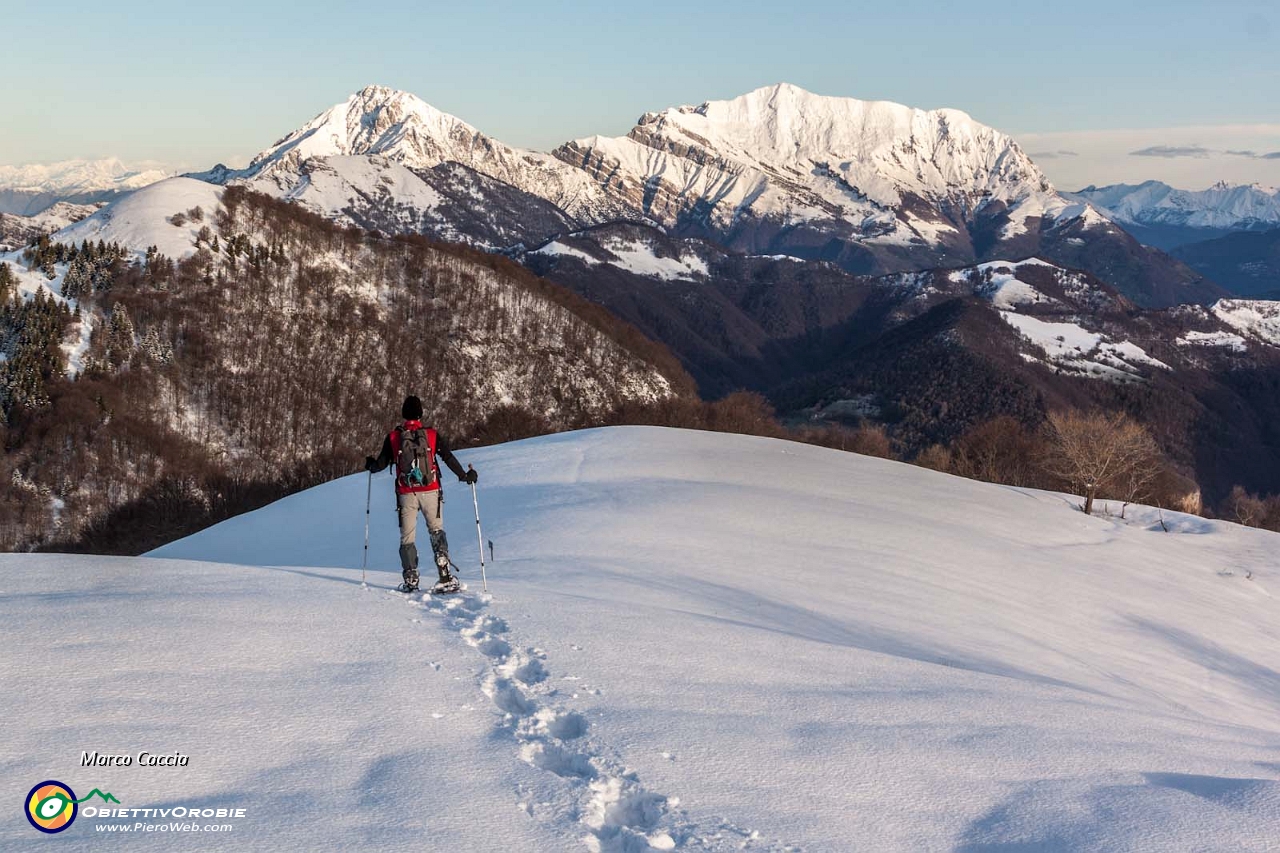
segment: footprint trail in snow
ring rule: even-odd
[[[562,706],[541,649],[516,647],[509,637],[509,627],[503,619],[489,612],[492,595],[467,593],[441,597],[401,596],[414,605],[443,616],[464,641],[486,660],[479,686],[500,713],[499,732],[512,739],[519,759],[547,775],[537,786],[520,784],[517,794],[519,807],[534,819],[555,825],[557,829],[580,832],[585,848],[594,853],[642,853],[655,850],[688,850],[711,851],[745,850],[797,853],[801,848],[766,840],[757,832],[717,819],[711,827],[695,824],[679,806],[679,799],[650,791],[594,733],[585,715]]]

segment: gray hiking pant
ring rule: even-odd
[[[437,490],[397,495],[397,502],[400,532],[400,553],[403,573],[407,580],[411,573],[416,580],[418,564],[418,553],[416,544],[417,517],[420,511],[425,518],[429,533],[434,559],[438,572],[442,576],[447,572],[449,561],[447,539],[443,528],[441,491]]]

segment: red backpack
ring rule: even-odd
[[[436,456],[437,435],[435,430],[423,426],[419,421],[410,421],[397,427],[391,434],[391,439],[397,491],[404,492],[426,491],[438,488],[439,472]]]

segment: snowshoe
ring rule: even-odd
[[[449,594],[459,592],[465,588],[458,578],[451,576],[441,577],[441,580],[431,588],[430,594],[435,595]]]
[[[397,587],[397,591],[404,593],[413,593],[419,591],[419,576],[416,568],[409,568],[402,573],[403,578],[403,582]]]

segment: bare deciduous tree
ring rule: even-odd
[[[1264,518],[1267,514],[1267,504],[1265,500],[1247,491],[1241,485],[1235,485],[1231,491],[1227,500],[1227,505],[1231,514],[1238,523],[1251,527],[1262,527]]]
[[[1042,454],[1042,440],[1013,417],[1000,416],[970,429],[957,440],[952,448],[951,472],[972,479],[1015,486],[1033,487],[1038,484],[1037,458]]]
[[[1049,414],[1047,428],[1048,447],[1044,462],[1046,470],[1082,490],[1085,500],[1083,512],[1091,514],[1095,497],[1113,498],[1127,503],[1143,496],[1162,467],[1161,453],[1147,429],[1123,413],[1083,412],[1068,410]]]

